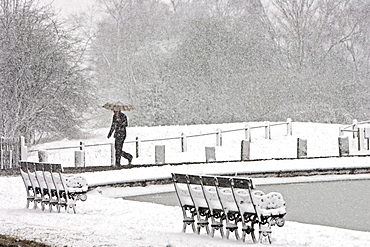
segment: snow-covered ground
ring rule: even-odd
[[[87,201],[77,203],[77,214],[68,213],[44,212],[40,210],[26,209],[26,194],[21,177],[0,177],[0,193],[1,197],[0,210],[0,233],[27,239],[31,239],[55,246],[214,246],[240,246],[252,243],[249,239],[244,244],[232,238],[228,241],[217,236],[213,239],[203,233],[199,236],[189,232],[181,234],[182,222],[181,208],[120,199],[121,196],[144,194],[173,190],[172,185],[154,185],[145,187],[123,188],[115,188],[99,187],[89,192]],[[263,161],[223,163],[136,168],[83,174],[91,185],[99,186],[107,183],[169,177],[172,172],[178,172],[203,174],[216,173],[238,173],[250,171],[263,171],[301,169],[324,167],[349,167],[370,166],[370,157],[348,157],[340,158],[305,159],[301,160],[269,160]],[[264,140],[262,135],[252,133],[251,156],[261,158],[271,158],[271,154],[276,154],[280,157],[290,157],[296,154],[295,145],[297,137],[308,139],[308,156],[316,156],[337,155],[338,125],[315,124],[305,123],[293,123],[293,136],[276,135],[272,130],[272,140]],[[273,227],[273,246],[366,246],[370,241],[370,232],[348,230],[323,226],[305,224],[288,221],[283,228]],[[256,185],[313,180],[342,179],[370,179],[370,175],[342,175],[338,176],[320,176],[296,178],[264,178],[254,179]],[[191,129],[204,132],[209,126],[191,127],[170,127],[139,128],[138,133],[146,134],[145,138],[153,138],[153,135],[170,137]],[[225,137],[221,153],[228,152],[233,153],[236,145]],[[106,135],[107,130],[99,132],[95,139],[82,140],[87,143],[101,142]],[[201,149],[193,147],[185,155],[190,156],[198,152],[192,150]],[[63,140],[59,145],[66,146],[75,141]],[[351,141],[351,152],[355,154],[355,141]],[[129,128],[130,133],[134,133],[135,128]],[[238,151],[240,145],[240,139],[234,142],[238,144]],[[56,143],[46,144],[53,147]],[[144,160],[145,155],[140,162],[136,160],[137,164]],[[223,125],[226,129],[230,125]],[[63,164],[63,159],[58,162]],[[204,154],[204,148],[200,153]],[[197,144],[202,144],[199,140]]]

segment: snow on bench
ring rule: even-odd
[[[34,203],[34,209],[36,209],[39,203],[43,212],[48,204],[50,213],[54,206],[59,213],[63,207],[64,207],[67,212],[71,207],[76,214],[76,204],[77,200],[85,201],[87,197],[88,184],[85,178],[81,176],[62,174],[62,168],[60,164],[55,164],[20,161],[20,174],[26,187],[27,197],[27,203],[26,207],[29,208],[30,202]]]
[[[205,176],[173,173],[172,178],[174,183],[175,189],[183,214],[183,232],[185,232],[187,226],[191,225],[194,233],[200,234],[201,229],[205,229],[208,235],[214,236],[216,231],[220,231],[221,237],[224,238],[224,225],[226,230],[226,238],[229,239],[230,233],[234,233],[237,240],[240,239],[238,228],[240,224],[242,233],[241,240],[245,241],[247,235],[251,235],[253,243],[268,241],[271,245],[271,227],[275,225],[282,227],[285,222],[284,217],[286,213],[285,202],[282,195],[277,192],[265,193],[255,189],[251,179],[246,178],[219,176]],[[255,231],[255,225],[259,226],[259,236],[257,241]],[[208,225],[211,224],[211,233]],[[195,230],[195,222],[198,226]]]

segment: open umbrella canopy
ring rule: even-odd
[[[132,105],[128,104],[124,104],[124,103],[117,101],[119,102],[111,103],[107,103],[102,106],[103,108],[114,111],[129,111],[134,109]]]

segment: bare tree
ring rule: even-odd
[[[87,84],[81,64],[81,57],[84,47],[80,46],[78,41],[70,36],[70,32],[64,30],[47,7],[38,7],[35,0],[0,0],[0,89],[2,96],[0,100],[2,107],[0,119],[2,135],[11,136],[26,135],[30,141],[49,135],[54,135],[64,136],[73,135],[77,129],[77,125],[81,119],[81,109],[85,109],[88,97]]]
[[[300,118],[307,118],[311,121],[318,121],[315,119],[326,119],[323,121],[349,121],[350,116],[356,118],[358,108],[354,104],[362,104],[354,98],[361,97],[360,91],[368,91],[359,78],[367,70],[361,65],[368,64],[366,56],[368,48],[365,44],[369,33],[367,29],[368,17],[365,13],[370,5],[365,1],[339,0],[327,0],[323,1],[315,0],[275,0],[273,1],[263,1],[265,12],[265,21],[269,27],[271,44],[277,48],[277,57],[282,69],[281,79],[283,83],[280,89],[286,95],[292,95],[288,101],[292,108],[291,112],[300,112]]]

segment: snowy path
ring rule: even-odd
[[[218,236],[213,239],[203,234],[199,236],[191,233],[181,234],[182,217],[180,208],[155,204],[124,200],[118,197],[173,190],[173,185],[168,185],[126,188],[98,188],[88,193],[88,200],[77,204],[77,214],[43,212],[39,210],[25,209],[26,201],[26,193],[21,177],[0,177],[0,233],[27,239],[31,239],[55,246],[72,246],[76,247],[95,246],[128,246],[181,247],[196,246],[200,247],[239,246],[247,246],[252,242],[243,243],[233,240],[223,240]],[[282,161],[276,160],[257,161],[244,163],[240,162],[171,166],[126,169],[83,174],[90,185],[99,186],[108,184],[147,179],[169,178],[172,172],[183,173],[212,174],[274,171],[298,169],[298,170],[337,167],[370,167],[370,157],[348,157],[344,158],[287,160]],[[294,157],[296,153],[296,137],[308,139],[308,153],[310,157],[334,155],[338,153],[338,125],[307,123],[293,123],[293,137],[281,137],[274,131],[272,140],[263,140],[263,134],[253,133],[253,146],[251,146],[251,158]],[[288,221],[283,228],[273,227],[273,246],[304,247],[344,247],[367,246],[370,242],[370,227],[368,232],[355,231],[293,222]],[[224,129],[230,125],[198,126],[146,127],[130,128],[131,139],[137,136],[144,136],[148,138],[179,135],[182,131],[188,134],[204,132],[218,128]],[[344,179],[370,179],[370,174],[358,175],[319,176],[284,178],[254,178],[255,184],[288,183],[311,180]],[[240,158],[240,140],[235,139],[235,145],[227,145],[228,134],[223,139],[230,151],[231,157],[220,157],[220,159],[230,160]],[[49,162],[68,163],[68,156],[73,164],[73,155],[62,154]],[[102,138],[106,138],[107,129],[96,131],[96,143],[102,142]],[[66,140],[59,142],[60,146],[72,145],[77,140]],[[181,159],[193,153],[189,152],[184,154],[176,153]],[[59,143],[50,143],[40,148],[54,147]],[[99,155],[94,158],[97,163],[104,164]],[[355,147],[351,147],[351,154],[356,154]],[[204,157],[204,148],[200,148],[200,154]],[[149,148],[145,153],[153,154]],[[134,164],[138,164],[143,160],[136,160]],[[95,143],[92,139],[85,143]],[[153,159],[147,161],[153,163]]]
[[[26,239],[32,239],[56,246],[198,246],[242,246],[246,245],[233,239],[229,240],[222,239],[218,236],[213,239],[203,234],[198,236],[189,232],[185,234],[181,233],[182,221],[180,208],[148,203],[129,201],[115,197],[113,192],[100,194],[98,189],[91,191],[86,202],[79,202],[77,206],[78,214],[43,212],[39,210],[25,209],[25,191],[23,183],[20,177],[0,177],[0,194],[2,199],[0,207],[0,232]],[[273,227],[273,246],[363,246],[370,242],[370,232],[364,232],[290,222],[282,228]],[[205,173],[210,170],[214,173],[225,171],[225,164],[209,164],[194,166],[169,166],[146,168],[138,168],[108,172],[90,173],[83,174],[91,184],[106,183],[116,181],[139,180],[143,178],[150,178],[167,177],[172,172]],[[228,171],[239,172],[258,168],[267,170],[276,169],[290,169],[293,165],[298,169],[315,167],[311,160],[285,162],[268,161],[251,165],[229,164]],[[369,165],[369,158],[341,158],[330,161],[326,160],[316,166],[323,167],[360,166]],[[130,188],[120,188],[120,193],[127,195],[172,190],[172,185]],[[281,182],[295,182],[299,180],[316,179],[328,179],[328,176],[281,179],[275,178],[256,179],[257,184]],[[339,176],[330,176],[330,179],[369,178],[369,175],[341,175]]]
[[[107,171],[96,173],[85,173],[84,175],[91,186],[95,186],[125,182],[130,182],[140,180],[161,179],[170,178],[172,172],[177,173],[215,174],[233,173],[237,174],[257,171],[259,172],[293,170],[302,170],[319,168],[370,167],[370,157],[344,157],[342,158],[326,158],[316,159],[272,160],[261,161],[243,162],[219,163],[200,164],[173,166],[158,166],[143,168],[137,168]]]

